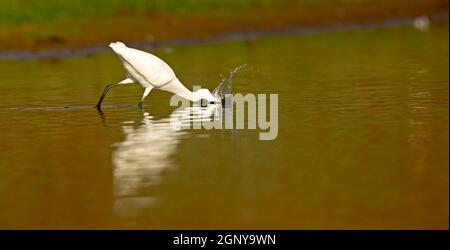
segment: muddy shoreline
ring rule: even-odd
[[[392,18],[383,20],[371,21],[348,24],[332,24],[315,27],[289,27],[281,30],[271,31],[237,32],[227,33],[210,37],[177,39],[168,40],[163,42],[149,41],[132,41],[126,43],[130,46],[143,49],[156,49],[169,46],[186,45],[194,45],[198,44],[220,42],[230,40],[239,40],[243,41],[273,36],[305,35],[310,34],[325,32],[342,31],[346,31],[362,29],[373,29],[396,26],[407,25],[412,25],[416,17],[407,17],[403,18]],[[75,48],[62,48],[48,49],[37,51],[0,51],[0,59],[13,60],[44,59],[52,59],[82,56],[91,56],[100,53],[110,52],[110,48],[105,44],[100,44]],[[432,21],[448,20],[448,13],[442,13],[429,16]]]
[[[180,14],[156,12],[144,13],[123,13],[115,16],[74,20],[64,20],[48,23],[34,23],[15,26],[6,26],[0,23],[0,59],[62,58],[72,56],[86,56],[109,50],[106,45],[113,41],[122,41],[133,46],[141,48],[156,48],[165,46],[194,44],[234,39],[245,40],[271,35],[290,35],[333,30],[367,28],[388,25],[398,25],[412,23],[414,18],[421,16],[427,16],[433,19],[439,19],[448,18],[448,1],[442,0],[400,0],[384,2],[373,2],[369,4],[360,4],[328,5],[312,7],[298,6],[281,6],[256,7],[239,9],[229,13],[198,13]]]

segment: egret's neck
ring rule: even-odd
[[[160,88],[163,90],[168,91],[173,93],[181,97],[191,101],[194,102],[199,100],[200,98],[196,92],[193,92],[188,89],[177,79],[174,80],[169,84]]]

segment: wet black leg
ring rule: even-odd
[[[117,84],[112,84],[106,85],[102,94],[96,106],[94,106],[98,109],[101,109],[101,104],[106,95],[109,91],[111,89],[116,86],[120,84],[121,83],[115,83]]]

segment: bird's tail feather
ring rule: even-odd
[[[128,47],[123,43],[118,41],[116,42],[111,43],[110,42],[109,47],[111,47],[117,54],[121,49],[126,48]]]

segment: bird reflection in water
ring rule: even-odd
[[[211,122],[213,119],[221,121],[222,117],[221,113],[223,109],[218,105],[211,105],[205,108],[199,107],[190,107],[179,110],[173,113],[170,117],[156,120],[147,112],[143,112],[142,122],[138,126],[132,121],[127,121],[123,122],[122,127],[125,137],[124,141],[115,144],[115,149],[112,154],[113,170],[113,181],[115,202],[114,207],[115,212],[120,216],[125,217],[136,217],[144,209],[152,206],[159,200],[151,192],[152,188],[160,183],[160,178],[164,171],[175,169],[176,165],[172,156],[176,153],[177,146],[182,138],[189,133],[186,129],[194,122],[201,120],[207,120]]]

